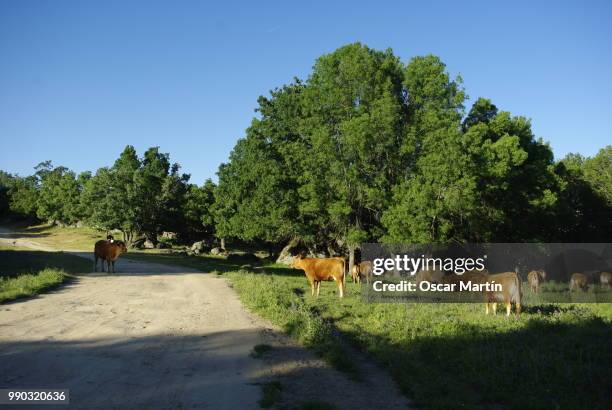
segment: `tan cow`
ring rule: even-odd
[[[344,258],[337,257],[329,258],[303,258],[296,256],[293,260],[291,267],[303,270],[311,287],[311,294],[315,296],[315,285],[316,287],[316,296],[319,297],[320,287],[320,281],[326,281],[333,280],[337,282],[339,288],[339,292],[341,299],[344,295],[345,279],[345,262]]]
[[[515,305],[516,315],[520,315],[521,311],[521,301],[522,297],[521,286],[521,282],[517,273],[515,272],[506,272],[502,273],[488,275],[487,282],[492,283],[501,284],[503,290],[499,291],[489,291],[485,292],[486,306],[486,314],[488,314],[491,307],[493,314],[496,314],[497,303],[504,303],[506,306],[506,315],[510,316],[513,304]]]
[[[109,240],[100,240],[95,243],[94,250],[94,272],[97,272],[98,259],[101,259],[102,263],[102,271],[104,271],[104,263],[106,260],[108,267],[107,271],[110,273],[115,273],[115,262],[121,254],[127,252],[127,247],[123,241]]]
[[[362,278],[366,278],[366,283],[369,284],[369,281],[372,275],[372,261],[363,261],[354,265],[351,274],[353,282],[361,283]]]
[[[588,288],[588,282],[589,282],[588,278],[585,274],[579,273],[575,273],[571,275],[569,286],[570,290],[570,291],[574,291],[579,290],[586,291]]]
[[[612,283],[612,273],[608,272],[601,272],[599,276],[600,282],[602,287],[609,290]]]
[[[470,271],[460,275],[453,274],[442,277],[442,283],[451,284],[457,284],[470,282],[473,284],[499,284],[503,287],[501,291],[490,291],[484,290],[482,291],[485,301],[485,311],[487,315],[491,311],[496,315],[497,303],[505,303],[508,317],[510,315],[512,304],[515,304],[516,310],[516,314],[519,315],[521,311],[521,302],[522,296],[520,282],[517,272],[507,272],[495,274],[490,274],[486,271]],[[454,291],[458,291],[460,287],[456,287]]]
[[[544,281],[546,277],[546,272],[543,270],[534,270],[530,272],[529,273],[527,277],[530,286],[530,290],[534,293],[539,293],[540,287],[540,283]]]

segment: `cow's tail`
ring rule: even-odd
[[[517,274],[516,273],[515,280],[515,291],[512,296],[511,301],[515,303],[517,314],[517,315],[520,314],[521,309],[522,297],[521,279],[519,275]]]

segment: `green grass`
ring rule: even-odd
[[[46,268],[34,274],[26,274],[15,277],[0,277],[0,303],[16,299],[22,297],[31,296],[42,292],[60,284],[69,276],[62,270],[50,268]]]
[[[608,346],[612,336],[612,306],[608,304],[588,305],[558,305],[526,306],[526,312],[519,319],[485,315],[482,304],[368,304],[362,301],[357,285],[348,284],[348,297],[339,300],[333,283],[323,283],[319,299],[310,297],[304,276],[236,272],[227,274],[246,306],[280,326],[306,344],[322,351],[334,346],[334,332],[338,332],[355,346],[371,354],[390,371],[404,393],[420,407],[438,409],[498,407],[522,409],[561,408],[606,408],[610,399],[612,354]],[[343,363],[342,350],[327,358],[334,364]]]
[[[60,252],[48,252],[25,250],[21,248],[0,245],[0,302],[3,302],[40,293],[56,286],[68,279],[72,273],[86,272],[91,269],[91,263],[85,259]]]

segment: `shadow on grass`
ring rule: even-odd
[[[365,350],[369,347],[370,352],[389,369],[405,394],[415,400],[417,406],[439,409],[474,408],[509,409],[609,409],[612,389],[612,352],[610,345],[612,330],[611,324],[595,316],[570,323],[552,323],[532,318],[523,328],[508,332],[488,331],[481,327],[467,324],[459,333],[425,337],[399,343],[379,334],[343,332],[349,339]]]
[[[74,274],[86,272],[91,270],[92,266],[90,262],[83,258],[62,252],[52,252],[21,250],[0,250],[0,277],[15,277],[24,274],[32,274],[46,268],[52,268],[61,269],[70,274]]]

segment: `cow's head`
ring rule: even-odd
[[[291,265],[292,268],[301,268],[302,264],[303,257],[300,255],[296,255],[293,259]]]
[[[119,241],[114,241],[114,244],[120,248],[122,254],[127,252],[127,248],[126,244],[122,241],[121,241],[117,240]]]

